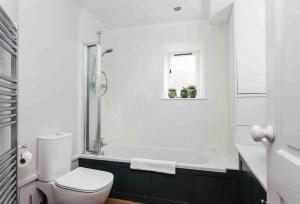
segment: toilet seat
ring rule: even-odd
[[[100,191],[107,188],[111,186],[113,181],[113,174],[107,172],[96,170],[79,167],[79,168],[76,169],[70,172],[59,178],[55,181],[55,185],[60,188],[62,188],[68,190],[80,192],[85,193],[92,193]]]

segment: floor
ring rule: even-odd
[[[116,199],[110,198],[108,198],[105,203],[106,204],[137,204],[139,203],[129,201]]]

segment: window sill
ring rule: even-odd
[[[208,100],[208,98],[204,97],[190,98],[168,98],[164,97],[160,99],[163,100],[168,100],[177,101],[175,100],[181,101],[185,101],[183,100],[190,101],[205,100]]]

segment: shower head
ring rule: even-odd
[[[114,52],[113,51],[113,49],[108,49],[104,51],[101,55],[102,56],[104,56],[106,54]]]

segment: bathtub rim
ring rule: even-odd
[[[216,148],[205,147],[201,150],[189,149],[178,148],[162,147],[148,146],[126,145],[110,145],[108,146],[115,147],[125,147],[144,148],[148,148],[157,149],[155,148],[163,149],[181,151],[185,151],[199,153],[209,157],[210,161],[206,163],[202,164],[193,164],[176,162],[176,168],[194,170],[206,171],[215,172],[225,173],[227,169],[221,159],[220,156],[216,150]],[[100,156],[90,153],[83,153],[78,155],[77,155],[72,159],[74,160],[82,158],[83,159],[88,159],[106,161],[119,162],[126,163],[130,164],[131,160],[131,158],[118,157],[108,156]],[[213,152],[214,156],[213,154],[211,157],[205,154],[205,150]]]

